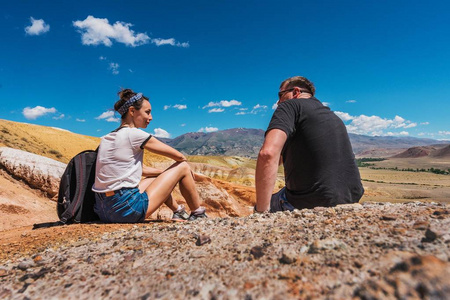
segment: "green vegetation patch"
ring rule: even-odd
[[[358,167],[365,167],[374,166],[374,164],[367,162],[375,162],[387,160],[384,158],[359,158],[355,160],[357,161],[356,162]]]

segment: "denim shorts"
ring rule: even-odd
[[[292,205],[292,204],[287,201],[286,194],[286,187],[283,187],[281,190],[276,193],[272,195],[271,200],[270,208],[270,212],[287,211],[292,211],[295,209]]]
[[[148,196],[146,192],[140,193],[138,188],[123,188],[115,192],[115,194],[111,196],[106,196],[105,193],[95,193],[95,200],[94,210],[97,214],[102,222],[113,223],[131,223],[144,222],[148,206]]]

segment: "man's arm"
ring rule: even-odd
[[[281,153],[284,145],[287,139],[287,136],[285,132],[279,129],[272,129],[267,133],[262,147],[259,153],[257,161],[255,177],[256,195],[257,199],[256,204],[256,210],[259,212],[268,211],[270,208],[270,201],[276,180]]]

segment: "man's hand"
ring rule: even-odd
[[[255,175],[256,197],[257,197],[255,209],[259,212],[262,212],[270,210],[270,201],[277,175],[281,152],[287,139],[287,136],[285,132],[279,129],[272,129],[267,133],[262,147],[258,156]]]

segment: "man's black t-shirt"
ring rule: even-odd
[[[317,206],[333,206],[340,204],[358,202],[364,191],[346,128],[342,120],[338,117],[318,100],[313,98],[290,99],[280,104],[273,115],[266,133],[273,129],[279,129],[287,133],[287,140],[282,151],[288,200],[295,208],[311,208]]]

